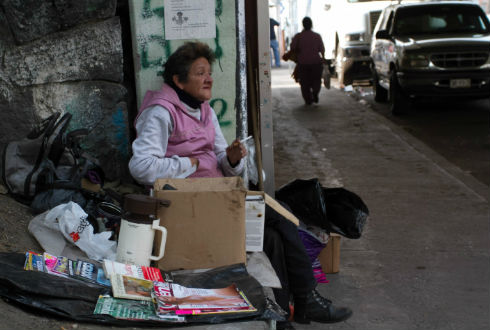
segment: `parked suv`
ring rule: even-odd
[[[392,113],[397,114],[407,110],[412,100],[427,97],[490,98],[490,23],[486,15],[478,5],[469,2],[457,1],[445,2],[402,3],[386,7],[376,25],[371,46],[373,85],[376,101],[390,101]]]

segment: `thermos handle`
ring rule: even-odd
[[[167,231],[165,227],[159,226],[160,219],[155,219],[157,220],[154,220],[152,225],[152,229],[161,231],[162,235],[160,243],[159,254],[158,256],[150,256],[150,260],[160,260],[164,255],[165,248],[167,236]]]

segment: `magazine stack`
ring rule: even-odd
[[[131,320],[146,320],[185,323],[188,316],[235,313],[248,313],[257,311],[251,304],[242,291],[234,284],[221,288],[206,289],[202,288],[190,288],[174,283],[170,274],[162,273],[159,268],[132,265],[106,260],[102,263],[80,259],[74,260],[61,256],[56,256],[46,253],[41,254],[30,252],[26,252],[25,270],[45,272],[52,275],[88,282],[108,288],[113,294],[100,295],[94,310],[94,314],[106,314],[118,319]]]

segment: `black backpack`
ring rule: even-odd
[[[79,129],[66,133],[69,124],[72,117],[70,113],[63,114],[55,113],[43,121],[22,140],[9,142],[5,147],[2,157],[2,166],[1,171],[3,182],[13,197],[22,202],[27,203],[33,202],[33,207],[37,213],[71,200],[81,203],[83,208],[83,197],[81,193],[81,180],[91,168],[101,171],[93,159],[82,152],[79,141],[88,134],[88,129]]]

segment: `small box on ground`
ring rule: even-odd
[[[323,273],[339,273],[340,255],[340,241],[341,237],[339,234],[331,233],[326,247],[323,249],[318,257],[322,267]]]
[[[246,224],[246,252],[258,252],[263,251],[264,228],[265,218],[265,196],[264,192],[256,191],[248,191],[247,193],[245,206]]]
[[[182,269],[195,269],[212,268],[239,263],[246,263],[245,238],[245,200],[246,190],[240,177],[229,177],[225,178],[158,179],[155,183],[154,188],[155,197],[170,200],[170,207],[161,207],[159,211],[160,225],[167,229],[167,238],[164,257],[157,262],[158,267],[167,271]],[[159,237],[155,238],[155,244],[159,247]],[[176,190],[167,190],[163,188],[172,188]]]

